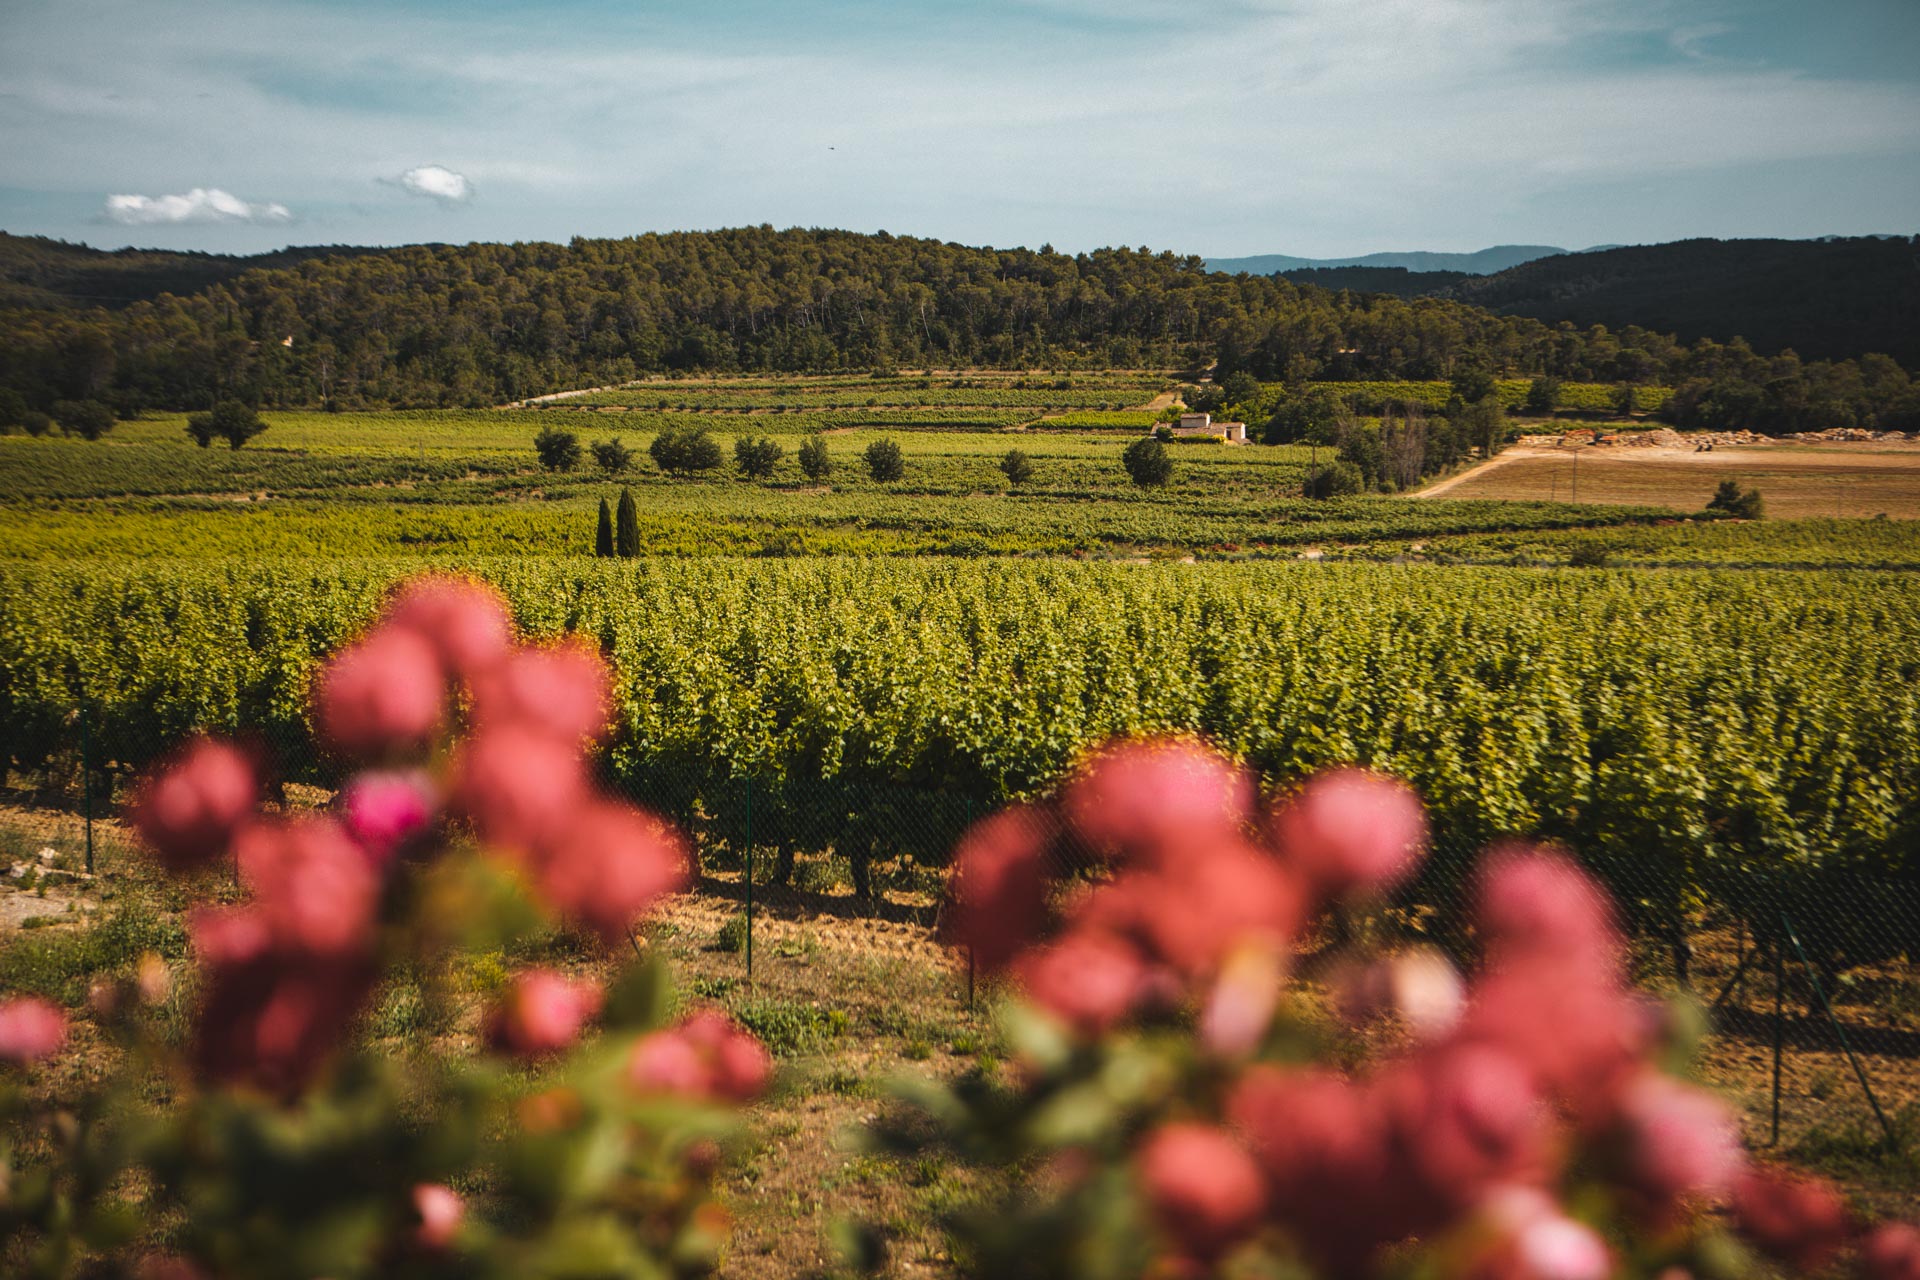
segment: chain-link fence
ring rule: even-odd
[[[1877,1160],[1888,1150],[1920,1151],[1920,924],[1911,872],[1891,869],[1882,882],[1806,884],[1783,870],[1729,867],[1682,882],[1660,849],[1648,848],[1641,860],[1589,863],[1613,891],[1635,936],[1636,977],[1650,991],[1687,994],[1712,1020],[1702,1071],[1743,1106],[1751,1139],[1826,1161]],[[726,949],[736,951],[745,980],[783,958],[754,943],[767,920],[884,919],[931,931],[939,922],[950,852],[970,823],[1008,803],[1009,797],[966,781],[772,777],[719,760],[633,765],[614,750],[605,766],[608,786],[676,823],[689,835],[697,860],[695,893],[727,908]],[[6,775],[0,801],[0,939],[41,928],[81,927],[118,882],[143,878],[143,863],[119,815],[142,766],[101,749],[86,714],[77,707],[37,752],[40,768]],[[1472,850],[1453,846],[1442,829],[1426,873],[1374,921],[1468,954],[1465,914]],[[295,741],[261,743],[293,776],[278,783],[275,800],[293,807],[324,805],[332,798],[325,764],[303,734]],[[972,968],[959,956],[955,979],[974,998]]]

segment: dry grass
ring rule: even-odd
[[[1580,504],[1656,506],[1687,512],[1702,510],[1721,480],[1732,479],[1763,494],[1768,518],[1859,517],[1920,518],[1920,447],[1910,444],[1797,444],[1720,448],[1704,453],[1672,449],[1579,447],[1514,449],[1444,493],[1446,498],[1573,502],[1577,469],[1577,499]]]

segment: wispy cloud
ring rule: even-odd
[[[230,222],[267,224],[292,222],[294,216],[288,206],[275,202],[250,203],[222,189],[196,187],[185,193],[150,196],[138,194],[111,194],[105,200],[105,215],[109,220],[125,225],[205,224]]]
[[[429,164],[410,169],[400,175],[397,181],[402,188],[412,194],[451,204],[463,203],[471,199],[474,193],[472,185],[464,175],[436,164]]]

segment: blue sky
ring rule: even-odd
[[[289,244],[550,239],[764,223],[888,230],[977,244],[1142,245],[1219,256],[1274,252],[1329,256],[1404,249],[1469,250],[1496,243],[1639,243],[1686,237],[1920,232],[1920,2],[1905,0],[1241,0],[1207,6],[1166,0],[902,0],[508,3],[504,0],[195,0],[5,0],[0,10],[0,229],[86,241],[242,252]]]

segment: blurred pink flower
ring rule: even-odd
[[[1258,939],[1240,942],[1227,957],[1205,998],[1196,1029],[1199,1041],[1209,1052],[1224,1057],[1243,1057],[1254,1053],[1267,1033],[1280,1000],[1288,957],[1282,945]]]
[[[697,1011],[675,1027],[639,1037],[628,1056],[627,1082],[641,1092],[659,1092],[748,1103],[764,1093],[772,1077],[772,1060],[762,1043],[716,1008]]]
[[[1352,768],[1318,773],[1275,809],[1270,823],[1274,841],[1285,862],[1302,876],[1317,896],[1330,900],[1355,894],[1380,894],[1396,886],[1416,869],[1427,837],[1427,823],[1418,796],[1401,781],[1379,774]]]
[[[384,867],[402,847],[429,827],[438,811],[439,799],[430,776],[423,771],[361,773],[348,782],[340,795],[345,828],[378,867]]]
[[[1477,872],[1475,920],[1489,966],[1554,964],[1611,973],[1618,968],[1622,944],[1607,894],[1577,863],[1559,851],[1521,844],[1508,844],[1485,855]]]
[[[989,816],[970,827],[955,849],[949,897],[939,925],[942,940],[971,948],[975,962],[985,974],[1000,971],[1023,948],[1036,940],[1048,924],[1046,858],[1057,835],[1053,818],[1047,811],[1018,805]]]
[[[512,622],[506,602],[494,588],[477,580],[445,575],[428,575],[412,579],[396,592],[384,615],[390,625],[415,632],[431,643],[446,671],[470,682],[505,658],[512,645]]]
[[[1478,1213],[1491,1233],[1491,1239],[1464,1272],[1465,1280],[1604,1280],[1614,1274],[1613,1259],[1604,1241],[1590,1227],[1569,1218],[1551,1198],[1532,1187],[1515,1187],[1496,1190],[1483,1201]]]
[[[1081,1034],[1096,1037],[1114,1026],[1134,1008],[1147,982],[1146,967],[1135,947],[1105,932],[1084,929],[1070,932],[1049,945],[1025,953],[1015,971],[1032,1001]]]
[[[1807,1273],[1822,1272],[1846,1243],[1848,1227],[1845,1205],[1836,1191],[1826,1182],[1762,1166],[1740,1175],[1733,1193],[1733,1217],[1741,1232],[1767,1253]]]
[[[1717,1097],[1649,1069],[1642,1069],[1621,1088],[1615,1105],[1629,1184],[1647,1200],[1655,1215],[1663,1217],[1689,1199],[1723,1199],[1746,1163],[1734,1114]]]
[[[1860,1244],[1858,1270],[1863,1280],[1920,1280],[1920,1227],[1902,1222],[1889,1222],[1878,1225]]]
[[[239,749],[228,743],[204,737],[193,739],[141,785],[131,805],[130,819],[137,832],[171,872],[180,873],[202,866],[225,855],[238,828],[250,817],[258,799],[259,785],[254,765]]]
[[[1073,833],[1095,853],[1106,858],[1158,863],[1196,844],[1238,834],[1251,818],[1254,796],[1252,776],[1200,741],[1188,738],[1164,738],[1124,742],[1107,748],[1090,759],[1061,795],[1061,810]]]
[[[548,646],[517,648],[472,680],[473,723],[479,728],[495,725],[514,724],[542,731],[574,747],[604,738],[611,722],[612,681],[604,659],[583,641],[574,640]]]
[[[453,765],[452,806],[471,821],[479,837],[488,844],[525,856],[568,827],[589,799],[587,779],[577,747],[520,726],[507,726],[472,734],[462,746]]]
[[[431,1252],[445,1251],[453,1244],[465,1214],[465,1204],[461,1197],[446,1185],[422,1183],[413,1188],[411,1198],[414,1211],[419,1220],[412,1237],[416,1244]]]
[[[52,1005],[38,997],[22,996],[0,1001],[0,1062],[22,1065],[51,1056],[58,1051],[66,1039],[67,1027],[65,1016]]]
[[[1378,1080],[1394,1145],[1424,1204],[1434,1213],[1433,1226],[1472,1206],[1494,1187],[1538,1184],[1550,1177],[1555,1161],[1553,1118],[1523,1065],[1491,1046],[1466,1044],[1429,1051],[1394,1064]]]
[[[575,981],[551,969],[532,969],[516,975],[505,994],[487,1017],[484,1034],[490,1049],[523,1058],[537,1058],[561,1052],[574,1043],[585,1025],[599,1012],[603,997],[600,988],[591,981]]]
[[[690,880],[691,858],[682,838],[668,824],[636,807],[597,799],[550,832],[538,847],[535,880],[540,894],[565,917],[595,932],[610,944],[622,940],[636,920],[662,897],[685,890]]]
[[[1620,1082],[1637,1068],[1653,1042],[1658,1019],[1639,998],[1584,968],[1570,970],[1544,965],[1510,968],[1483,975],[1471,990],[1469,1006],[1455,1033],[1455,1039],[1497,1046],[1527,1067],[1539,1087],[1576,1115],[1604,1105]]]
[[[1466,1006],[1466,987],[1459,973],[1445,955],[1428,947],[1416,947],[1400,953],[1338,970],[1329,979],[1335,1003],[1342,1016],[1358,1026],[1382,1017],[1396,1017],[1417,1040],[1429,1041],[1441,1038],[1458,1026]]]
[[[276,945],[316,952],[363,951],[369,942],[381,892],[380,876],[339,823],[325,816],[306,816],[287,820],[260,820],[243,829],[235,842],[235,860],[241,882],[254,894],[255,909],[276,933]]]
[[[641,1093],[661,1093],[702,1098],[711,1092],[713,1072],[705,1053],[673,1029],[647,1033],[636,1040],[629,1054],[626,1069],[626,1083]]]
[[[1227,1132],[1209,1125],[1177,1121],[1161,1126],[1146,1138],[1135,1160],[1142,1191],[1157,1222],[1186,1256],[1205,1261],[1219,1257],[1249,1235],[1258,1224],[1266,1198],[1261,1175],[1251,1156]]]
[[[374,985],[378,970],[367,953],[342,950],[313,951],[302,948],[257,907],[195,910],[188,925],[202,969],[201,1002],[192,1059],[203,1078],[222,1083],[247,1083],[278,1096],[293,1096],[315,1077],[344,1038]]]
[[[356,758],[372,760],[422,753],[445,724],[446,674],[432,644],[415,631],[388,626],[375,629],[354,645],[337,653],[321,671],[315,683],[313,710],[319,735],[332,747]]]

